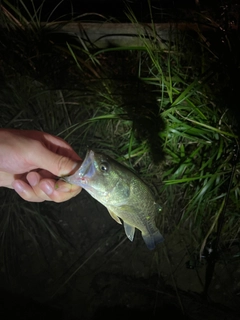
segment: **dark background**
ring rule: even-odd
[[[166,300],[167,307],[155,311],[156,318],[169,317],[188,318],[183,316],[175,300],[176,294],[172,288],[165,288],[155,285],[160,278],[156,277],[136,280],[135,273],[145,268],[141,267],[149,264],[152,255],[146,250],[140,236],[133,243],[127,244],[128,252],[121,249],[116,250],[116,257],[105,258],[104,250],[98,254],[95,261],[91,265],[93,271],[90,277],[87,270],[82,270],[82,276],[80,287],[85,285],[89,291],[79,293],[79,301],[89,294],[89,301],[105,299],[105,292],[110,294],[109,301],[122,302],[130,301],[128,305],[99,310],[95,318],[102,316],[108,319],[113,317],[118,319],[143,316],[147,317],[151,316],[146,308],[145,312],[129,308],[134,298],[130,296],[134,294],[136,300],[148,296],[149,310],[153,310],[152,301],[161,295],[161,290],[167,292],[170,298]],[[111,21],[129,22],[125,15],[126,4],[130,6],[140,22],[149,22],[150,18],[148,0],[134,0],[130,1],[114,0],[89,0],[61,1],[57,0],[51,1],[46,0],[42,8],[41,21],[66,20],[80,16],[86,13],[96,13],[104,16]],[[89,203],[90,199],[83,192],[79,197],[79,204],[75,206],[75,210],[69,208],[73,206],[74,199],[65,205],[69,216],[69,225],[80,238],[75,237],[76,241],[75,245],[80,253],[82,248],[88,248],[90,243],[98,246],[100,239],[104,239],[105,234],[115,231],[125,238],[121,228],[110,218],[106,212],[102,213],[94,208],[87,213],[85,208],[94,205]],[[232,1],[200,1],[199,7],[193,0],[184,1],[158,0],[152,0],[154,22],[181,21],[191,21],[191,10],[206,9],[216,15],[221,14],[227,4],[232,5]],[[59,310],[59,300],[56,310],[31,300],[29,296],[25,299],[24,295],[13,295],[5,292],[0,309],[2,319],[14,316],[18,319],[49,319],[56,316],[60,319],[70,319]],[[190,297],[181,293],[190,306],[193,300],[195,304],[191,307],[206,308],[206,314],[217,313],[219,306],[211,310],[207,308],[208,302],[197,295]],[[130,257],[139,254],[140,258],[136,261],[143,264],[134,268],[128,264]],[[58,257],[56,253],[64,249],[60,248],[49,253],[49,262],[53,255],[58,268],[62,259]],[[87,237],[81,236],[87,231],[83,228],[85,221],[89,221],[89,215],[92,215]],[[233,67],[233,90],[237,92],[239,84],[234,74],[237,70]],[[96,15],[85,15],[83,21],[94,21],[100,18]],[[31,253],[24,257],[25,266],[31,265]],[[236,95],[231,91],[226,93],[226,100],[233,100]],[[23,1],[33,15],[32,1]],[[102,262],[107,267],[101,272],[95,267]],[[113,273],[115,266],[122,265],[122,273]],[[42,0],[33,1],[36,9],[42,4]],[[36,282],[36,286],[41,284],[36,281],[34,274],[29,286]],[[123,274],[124,271],[134,269],[135,274]],[[85,209],[81,219],[79,214],[81,206]],[[59,214],[64,222],[65,212]],[[226,59],[226,66],[233,61]],[[188,276],[191,271],[183,269]],[[96,297],[90,299],[93,295],[97,291]],[[44,288],[39,288],[39,291],[44,292]],[[31,241],[28,248],[32,249]],[[71,209],[74,213],[71,219]],[[157,291],[151,291],[153,286]],[[163,302],[166,295],[162,295]],[[27,272],[31,275],[31,269]],[[108,268],[112,269],[112,274]],[[226,310],[226,314],[231,313]],[[27,16],[22,9],[23,14]],[[110,272],[105,274],[106,270]],[[80,304],[80,301],[75,303]]]
[[[45,1],[42,12],[43,20],[48,18],[51,13],[51,20],[58,19],[64,15],[64,19],[71,17],[93,12],[124,21],[128,21],[124,13],[126,6],[130,6],[138,19],[149,22],[149,6],[147,0],[133,0],[129,1],[117,0],[67,0],[62,1],[55,0],[51,1]],[[162,15],[162,11],[167,9],[168,15],[179,9],[185,9],[190,10],[198,7],[194,0],[152,0],[151,3],[153,10],[153,15],[162,19],[168,19]],[[201,7],[219,8],[221,2],[222,2],[223,6],[226,1],[219,1],[215,0],[207,1],[205,0],[200,2]],[[32,7],[31,0],[28,0],[23,3],[29,8],[30,12]],[[34,4],[37,9],[44,1],[36,0]],[[13,3],[18,3],[18,1],[14,0]]]

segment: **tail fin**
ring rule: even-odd
[[[165,240],[159,231],[160,230],[156,230],[154,233],[150,234],[151,233],[146,234],[142,234],[143,239],[149,250],[153,250],[157,244],[162,242]]]

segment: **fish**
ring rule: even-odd
[[[84,189],[94,198],[106,207],[111,217],[118,223],[123,224],[126,235],[129,240],[133,241],[135,232],[135,228],[141,231],[143,239],[146,245],[150,250],[154,249],[156,245],[164,241],[164,239],[156,225],[155,220],[156,216],[160,213],[161,209],[160,205],[156,203],[153,195],[149,187],[131,170],[122,164],[113,159],[107,155],[90,150],[88,150],[83,162],[79,168],[74,174],[62,178],[66,182],[80,186]]]

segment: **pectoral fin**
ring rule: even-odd
[[[108,211],[110,215],[117,223],[122,224],[121,220],[119,219],[117,215],[110,210],[108,208]]]
[[[133,241],[135,231],[135,227],[128,225],[125,221],[124,223],[124,227],[126,235],[130,241]]]

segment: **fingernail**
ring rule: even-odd
[[[52,186],[48,184],[44,184],[44,186],[42,186],[42,191],[46,193],[48,195],[52,194],[54,190],[53,190]]]
[[[31,172],[27,175],[27,179],[29,183],[32,187],[36,186],[39,182],[39,178],[37,174],[35,172]]]
[[[72,169],[73,171],[78,165],[79,167],[79,163],[77,162],[73,164]]]
[[[61,177],[68,176],[72,174],[76,171],[76,168],[80,167],[81,163],[77,162],[75,162],[72,166],[72,168],[70,172],[69,173],[69,169],[67,172],[62,172],[59,176]]]
[[[14,190],[18,193],[23,193],[25,191],[24,187],[21,182],[17,181],[16,180],[13,186]]]
[[[76,162],[78,163],[74,163],[74,166],[73,164],[71,172],[73,172],[73,174],[76,170],[76,169],[80,168],[80,167],[82,163]]]

